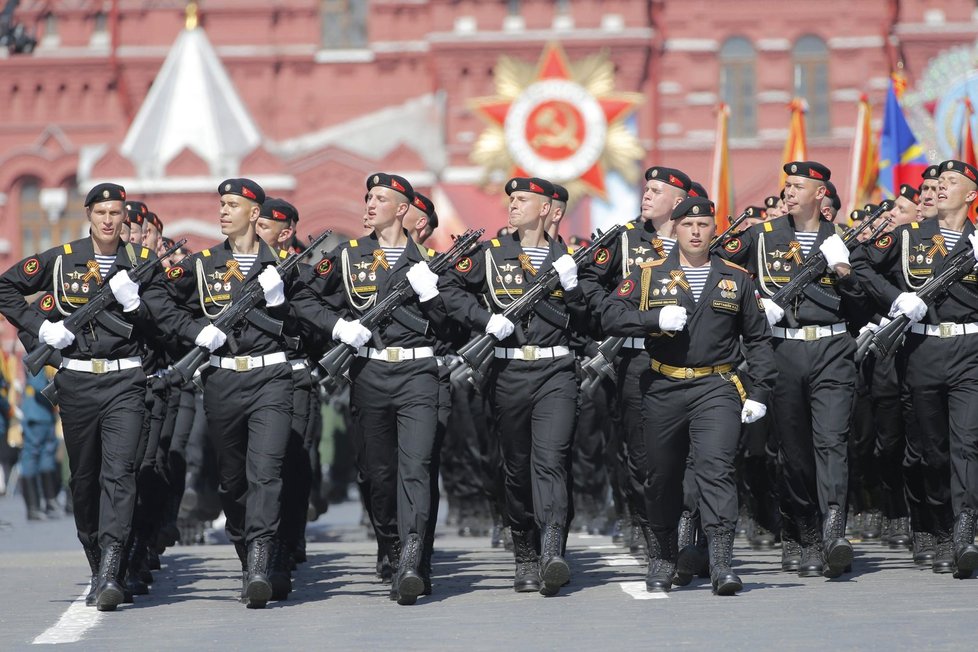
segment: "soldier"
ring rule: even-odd
[[[402,223],[404,227],[415,241],[422,244],[427,240],[438,226],[439,222],[432,200],[419,192],[415,191],[411,206],[406,214]]]
[[[162,221],[155,213],[147,211],[144,216],[144,221],[142,231],[142,245],[148,248],[155,252],[159,252],[159,246],[161,242],[163,227]]]
[[[929,219],[937,217],[937,208],[938,178],[940,174],[940,166],[933,165],[926,168],[922,175],[922,182],[919,189],[920,196],[917,206],[920,215],[918,219]]]
[[[764,203],[766,209],[767,219],[772,219],[783,216],[785,213],[784,198],[784,192],[783,188],[779,195],[769,196],[765,198]]]
[[[947,160],[939,166],[936,219],[913,222],[883,236],[854,260],[854,269],[870,295],[882,305],[890,305],[889,315],[905,314],[912,322],[897,362],[898,370],[910,390],[917,424],[907,435],[920,438],[914,447],[921,452],[926,502],[931,508],[928,531],[936,537],[936,552],[932,567],[934,573],[953,573],[956,578],[968,578],[978,566],[978,549],[974,544],[978,499],[978,477],[972,461],[978,456],[978,370],[973,362],[978,354],[978,285],[973,274],[956,283],[931,307],[915,293],[928,278],[940,273],[949,257],[978,248],[978,237],[967,213],[978,195],[978,169],[961,161]]]
[[[251,608],[263,608],[272,596],[268,567],[275,537],[279,534],[282,467],[288,442],[292,415],[292,371],[286,351],[287,343],[280,329],[262,328],[248,321],[235,325],[232,333],[225,333],[210,323],[224,312],[252,279],[263,287],[265,304],[254,310],[264,310],[272,320],[287,320],[295,276],[283,279],[274,267],[285,254],[272,251],[255,233],[265,195],[262,187],[248,178],[225,179],[217,188],[220,199],[220,227],[227,240],[187,259],[167,271],[168,287],[175,303],[188,311],[196,320],[195,343],[211,351],[210,364],[201,372],[208,432],[213,439],[220,470],[220,497],[227,520],[226,530],[242,564],[242,597]],[[332,328],[338,319],[331,312],[321,315],[326,328]]]
[[[825,185],[826,191],[825,196],[821,199],[820,211],[825,220],[831,222],[835,222],[841,207],[841,200],[835,187],[831,181],[827,181]]]
[[[822,163],[798,160],[784,165],[786,215],[755,226],[723,245],[722,255],[747,266],[757,279],[767,317],[773,328],[775,357],[780,374],[772,396],[774,424],[779,436],[782,479],[783,536],[790,540],[782,549],[782,567],[803,577],[839,576],[852,562],[852,546],[845,537],[848,473],[847,445],[856,377],[854,338],[849,334],[840,298],[860,299],[858,284],[850,272],[848,249],[832,224],[819,213],[831,172]],[[779,288],[791,281],[805,259],[815,251],[822,251],[828,264],[824,275],[813,284],[810,292],[789,308],[793,322],[786,321],[784,310],[770,299]],[[801,542],[800,556],[794,542]]]
[[[57,460],[58,440],[55,434],[55,408],[41,393],[49,381],[49,374],[42,370],[37,374],[25,373],[26,379],[23,396],[20,406],[20,419],[23,431],[23,444],[19,460],[21,490],[26,503],[28,520],[43,520],[60,516],[60,509],[57,503],[57,498],[61,488],[61,475]]]
[[[325,304],[340,305],[346,315],[359,316],[381,300],[397,282],[407,277],[417,296],[398,309],[392,321],[377,328],[374,346],[365,346],[372,335],[355,320],[355,342],[346,342],[358,350],[350,370],[352,411],[358,443],[358,464],[366,479],[368,508],[379,545],[396,568],[389,597],[401,604],[413,604],[427,588],[421,566],[424,556],[424,538],[431,518],[432,490],[431,464],[438,426],[439,371],[435,354],[435,330],[445,319],[444,306],[438,298],[437,278],[426,266],[434,252],[419,245],[401,224],[415,196],[409,182],[401,176],[377,173],[367,177],[366,221],[372,232],[340,246],[331,256],[322,259],[308,275],[310,292]],[[322,328],[316,310],[302,310],[301,317],[312,328]]]
[[[513,234],[491,240],[469,257],[462,258],[444,280],[445,301],[451,313],[468,328],[491,334],[499,340],[490,379],[496,429],[503,458],[506,520],[512,531],[516,561],[514,590],[554,595],[569,579],[569,568],[562,555],[569,512],[567,471],[574,427],[577,396],[575,361],[570,351],[568,321],[585,324],[586,307],[577,276],[577,267],[565,248],[545,232],[545,221],[550,212],[554,189],[550,182],[537,178],[513,178],[504,186],[509,198],[509,223]],[[546,317],[536,311],[516,325],[500,313],[533,283],[535,277],[552,266],[558,271],[561,287],[550,292]]]
[[[122,239],[126,242],[136,245],[141,245],[143,238],[143,227],[148,211],[146,204],[142,202],[134,200],[128,200],[125,205],[126,212],[126,216],[129,226],[129,230],[128,237]]]
[[[704,529],[709,540],[711,581],[717,595],[731,595],[743,589],[741,580],[731,568],[734,531],[738,515],[734,462],[739,442],[741,421],[748,424],[766,415],[766,400],[776,377],[769,328],[747,270],[709,254],[709,245],[715,233],[714,204],[700,197],[684,199],[672,212],[678,245],[666,258],[645,263],[621,283],[602,312],[602,324],[610,334],[643,338],[649,352],[651,373],[643,379],[643,428],[646,441],[648,471],[646,493],[650,529],[647,543],[650,561],[646,582],[648,591],[669,591],[675,578],[678,555],[678,524],[683,507],[683,470],[691,452]],[[741,336],[748,354],[752,393],[748,399],[734,370],[741,357]]]
[[[136,491],[134,468],[143,418],[146,377],[140,362],[141,339],[139,327],[128,340],[95,320],[77,335],[66,328],[61,319],[91,298],[111,275],[110,288],[118,304],[108,311],[115,319],[140,326],[162,319],[167,311],[165,290],[161,287],[162,268],[154,269],[151,279],[140,288],[129,276],[127,269],[154,256],[148,249],[123,243],[120,236],[124,214],[125,189],[116,184],[104,183],[93,187],[84,200],[90,226],[90,236],[29,257],[0,275],[0,311],[23,333],[61,352],[62,359],[55,379],[71,476],[70,482],[76,527],[92,571],[92,584],[86,603],[97,606],[100,611],[112,611],[123,601],[124,592],[119,573],[124,544],[130,532]],[[22,297],[46,290],[35,310]]]

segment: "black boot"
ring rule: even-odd
[[[689,584],[698,567],[698,563],[696,559],[696,541],[697,521],[689,511],[683,511],[678,526],[678,534],[677,538],[678,552],[676,572],[673,584],[680,586],[685,586]]]
[[[709,551],[710,577],[714,593],[721,596],[729,596],[735,594],[743,589],[742,581],[732,569],[732,557],[734,533],[731,529],[718,528],[707,534],[709,543]]]
[[[888,541],[889,547],[895,549],[906,548],[910,546],[912,540],[910,528],[910,521],[909,517],[901,517],[890,520],[890,535]]]
[[[644,559],[647,555],[647,546],[641,524],[639,523],[637,519],[633,519],[631,526],[631,531],[629,537],[629,552],[635,556]]]
[[[20,479],[20,488],[26,504],[28,521],[40,521],[47,520],[47,516],[41,507],[40,500],[40,494],[38,488],[37,476],[22,476]]]
[[[380,580],[382,584],[390,584],[392,580],[395,568],[391,561],[389,551],[390,545],[384,546],[378,540],[378,547],[376,563],[376,577]]]
[[[853,557],[853,549],[850,543],[845,537],[845,512],[838,506],[830,506],[823,525],[824,568],[823,572],[825,577],[832,578],[840,577],[851,564]]]
[[[137,534],[133,537],[133,542],[129,550],[128,558],[126,566],[126,588],[134,595],[147,595],[149,592],[148,584],[140,577],[140,570],[143,566],[146,552],[146,546],[141,536]]]
[[[85,602],[86,606],[96,606],[96,594],[101,557],[100,548],[96,545],[88,545],[83,547],[91,572],[90,589]]]
[[[286,600],[292,589],[288,546],[277,538],[271,541],[271,551],[269,579],[272,589],[271,600]]]
[[[805,518],[800,518],[798,524],[801,540],[802,551],[798,571],[798,577],[822,577],[824,568],[821,533],[818,528],[818,516],[812,516]]]
[[[513,529],[512,536],[516,568],[514,578],[514,591],[519,592],[539,592],[542,585],[539,558],[534,541],[533,532],[522,531]]]
[[[245,595],[248,600],[247,608],[264,608],[272,594],[272,587],[268,577],[270,556],[271,539],[260,539],[251,542],[248,547],[248,574]]]
[[[553,524],[547,524],[544,529],[541,540],[540,568],[543,585],[540,590],[541,594],[547,596],[556,595],[560,588],[569,582],[570,574],[569,567],[563,556],[564,532],[563,527]]]
[[[399,567],[401,554],[401,544],[400,540],[396,538],[388,543],[386,553],[386,559],[391,568],[390,579],[391,588],[389,594],[390,600],[397,600],[399,595],[397,587],[397,579],[398,581],[397,571]]]
[[[801,562],[802,549],[799,542],[788,537],[784,532],[782,538],[782,557],[781,564],[783,572],[797,573]]]
[[[932,564],[932,572],[939,574],[946,574],[954,572],[954,545],[952,532],[945,530],[939,530],[935,535],[935,555]]]
[[[119,573],[124,551],[122,543],[114,543],[102,549],[99,569],[98,582],[96,589],[96,606],[99,611],[114,611],[118,605],[124,601],[124,590],[119,581]]]
[[[662,532],[654,532],[649,528],[648,532],[650,536],[647,540],[647,548],[649,552],[649,565],[646,577],[646,587],[648,592],[668,592],[674,583],[676,572],[676,564],[678,556],[678,534],[676,529]]]
[[[872,509],[864,513],[864,519],[862,527],[862,538],[867,541],[872,541],[880,539],[882,535],[882,514],[880,510]]]
[[[58,502],[58,497],[61,490],[61,480],[60,473],[56,470],[42,472],[40,476],[44,502],[44,509],[45,515],[49,518],[54,519],[62,517],[64,513]]]
[[[934,562],[936,545],[934,536],[931,532],[914,531],[912,534],[912,556],[914,564],[921,566],[931,566]]]
[[[976,515],[974,511],[964,509],[958,516],[955,523],[953,535],[955,570],[954,577],[960,579],[966,579],[971,577],[973,572],[978,566],[978,548],[975,544],[976,526]]]
[[[239,597],[239,601],[245,604],[248,602],[247,594],[248,574],[247,548],[243,542],[237,542],[233,544],[240,563],[242,579],[241,589]]]
[[[396,600],[401,605],[413,605],[424,590],[424,582],[419,571],[419,567],[422,553],[422,540],[420,534],[413,533],[408,535],[402,546],[399,562],[391,590],[391,599]]]

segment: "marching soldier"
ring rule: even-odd
[[[881,305],[890,306],[889,315],[905,314],[912,322],[897,362],[899,373],[911,392],[917,426],[907,434],[919,438],[915,447],[921,452],[926,502],[930,507],[928,530],[936,538],[936,552],[932,567],[934,573],[952,573],[959,578],[969,578],[978,566],[978,549],[974,544],[978,503],[978,475],[973,461],[978,457],[978,369],[974,363],[978,352],[978,286],[973,273],[957,283],[931,307],[915,293],[930,278],[941,273],[949,257],[978,248],[978,237],[967,213],[978,195],[978,169],[962,161],[948,160],[940,164],[936,202],[937,218],[905,225],[878,239],[854,260],[854,269],[870,295]]]
[[[780,374],[772,395],[773,420],[781,443],[783,534],[789,540],[782,550],[782,567],[805,577],[841,575],[852,561],[852,546],[845,538],[848,474],[847,444],[856,377],[854,340],[848,331],[841,299],[860,297],[858,284],[850,272],[848,249],[837,232],[837,227],[823,218],[820,209],[830,175],[829,169],[817,162],[797,161],[783,165],[786,175],[784,202],[787,214],[755,226],[723,245],[722,255],[746,266],[757,279],[768,321],[773,327],[775,357]],[[770,299],[778,289],[791,281],[809,255],[820,250],[827,260],[827,271],[800,300],[788,308],[797,327],[790,327],[783,309]],[[795,542],[801,543],[800,557]]]
[[[505,187],[509,200],[509,223],[514,232],[487,242],[469,257],[462,258],[443,280],[444,300],[453,316],[470,329],[491,334],[499,340],[490,379],[490,393],[503,460],[506,520],[512,531],[516,564],[514,590],[554,595],[569,579],[569,567],[562,556],[569,510],[567,472],[575,420],[578,388],[574,360],[570,350],[568,322],[585,324],[586,305],[577,277],[577,267],[565,248],[545,232],[545,221],[550,211],[554,191],[551,182],[537,178],[512,178]],[[552,266],[559,274],[560,284],[545,301],[548,305],[516,325],[500,313],[532,284],[535,277]]]
[[[643,380],[643,429],[646,440],[647,464],[646,499],[650,530],[647,543],[650,561],[646,582],[648,591],[669,591],[675,578],[678,558],[678,525],[683,507],[683,470],[691,453],[703,525],[709,541],[711,581],[717,595],[731,595],[742,589],[741,579],[731,569],[732,550],[738,511],[734,462],[740,438],[741,422],[750,423],[766,415],[766,400],[776,375],[768,325],[747,270],[709,254],[709,245],[715,234],[715,206],[708,199],[691,197],[682,201],[672,212],[678,245],[665,259],[642,263],[607,300],[601,323],[610,334],[643,338],[650,356],[650,372]],[[734,370],[741,358],[741,336],[750,361],[751,399],[747,395]]]
[[[163,228],[163,224],[159,217],[153,212],[147,211],[144,216],[144,221],[142,227],[142,245],[158,253],[161,242]]]
[[[125,205],[126,213],[126,219],[123,223],[127,223],[129,227],[127,237],[123,237],[123,241],[136,245],[141,245],[143,238],[143,227],[148,211],[146,204],[142,202],[134,200],[128,200]],[[126,235],[126,231],[124,227],[122,235]]]
[[[91,227],[89,236],[27,258],[0,275],[0,310],[20,331],[61,352],[62,359],[55,379],[71,476],[71,489],[76,527],[92,571],[92,584],[86,603],[111,612],[125,597],[120,572],[124,545],[130,533],[136,493],[135,464],[143,420],[146,377],[139,358],[142,345],[139,326],[159,320],[168,312],[161,267],[154,269],[151,279],[140,288],[126,272],[139,262],[153,259],[154,254],[144,247],[128,245],[120,237],[124,215],[125,189],[114,183],[101,183],[90,190],[84,203]],[[92,322],[76,335],[61,321],[98,292],[110,275],[109,285],[118,305],[108,309],[108,318],[137,326],[129,339],[104,326],[101,320]],[[44,291],[36,309],[24,301],[23,296]]]

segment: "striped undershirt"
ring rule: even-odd
[[[710,264],[706,264],[700,267],[696,267],[682,266],[682,270],[690,287],[691,292],[695,300],[698,302],[706,284],[707,278],[711,269]]]
[[[663,249],[667,257],[671,252],[675,246],[677,241],[675,239],[667,237],[659,236],[659,238],[663,244]]]
[[[385,254],[385,258],[390,266],[393,267],[396,265],[404,251],[404,247],[382,247]]]
[[[116,258],[116,254],[110,255],[103,255],[95,254],[95,259],[99,266],[100,273],[103,279],[106,277],[110,269]]]
[[[244,254],[234,253],[233,256],[238,263],[240,273],[244,276],[248,275],[253,265],[257,260],[258,254]]]
[[[946,248],[948,252],[952,251],[957,244],[962,234],[959,232],[941,227],[940,231],[944,238]]]
[[[796,232],[795,234],[798,242],[800,243],[803,257],[807,257],[809,254],[818,236],[818,232]]]
[[[524,253],[528,255],[531,263],[535,269],[539,270],[547,256],[549,252],[549,247],[523,247]]]

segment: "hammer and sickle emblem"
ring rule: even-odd
[[[578,130],[578,121],[573,111],[566,104],[556,104],[542,109],[534,120],[534,126],[541,131],[534,135],[530,145],[537,147],[565,148],[576,151],[580,146],[580,142],[576,135]]]

